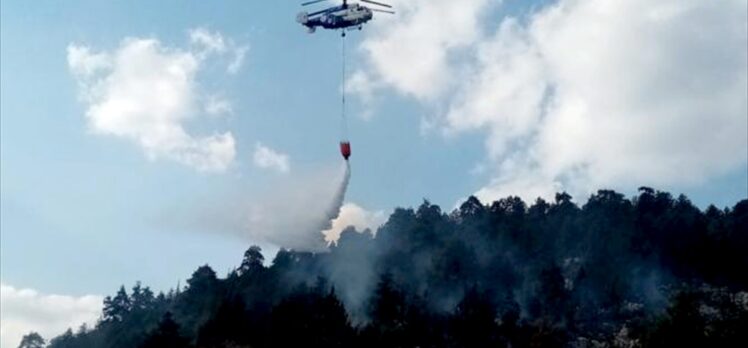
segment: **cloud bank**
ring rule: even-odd
[[[745,166],[748,156],[748,82],[747,31],[748,3],[740,0],[712,1],[703,0],[627,1],[605,0],[558,0],[521,18],[506,17],[496,22],[500,9],[486,1],[474,0],[456,3],[447,0],[394,2],[402,14],[395,20],[380,20],[360,47],[367,64],[355,78],[365,74],[369,82],[353,91],[368,99],[374,89],[390,88],[422,103],[434,112],[427,121],[448,135],[484,134],[489,182],[476,193],[482,199],[489,200],[512,194],[531,200],[563,189],[581,196],[601,187],[629,188],[633,185],[695,185]]]
[[[235,73],[241,68],[247,48],[239,46],[219,33],[201,29],[195,29],[189,32],[190,44],[187,48],[170,47],[153,38],[126,38],[112,51],[95,51],[89,46],[72,43],[67,47],[67,60],[70,71],[78,81],[81,99],[87,106],[86,117],[90,131],[96,134],[108,135],[130,140],[139,146],[150,160],[167,159],[187,165],[203,172],[223,172],[233,163],[236,154],[235,140],[231,132],[217,132],[207,135],[196,135],[188,132],[185,124],[201,115],[200,110],[212,115],[232,112],[231,104],[227,100],[205,95],[197,79],[198,73],[210,58],[228,58],[227,73]]]
[[[78,297],[59,295],[43,294],[31,289],[18,289],[6,284],[0,284],[0,346],[9,348],[18,346],[23,335],[28,334],[31,330],[39,333],[47,340],[62,333],[69,328],[77,329],[81,324],[94,325],[100,314],[103,299],[101,296],[89,295]]]

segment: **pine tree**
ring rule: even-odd
[[[31,332],[23,337],[20,344],[18,348],[44,348],[45,344],[45,340],[36,332]]]
[[[130,311],[132,307],[130,299],[123,285],[121,286],[114,298],[108,296],[104,299],[103,318],[104,322],[121,322]]]
[[[140,348],[186,348],[190,347],[189,340],[180,335],[180,326],[174,321],[170,312],[164,313],[164,315],[157,328],[147,336]]]

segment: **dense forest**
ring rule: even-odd
[[[591,196],[581,208],[566,193],[557,194],[553,203],[539,199],[529,205],[514,196],[485,205],[472,196],[452,213],[426,201],[416,209],[397,209],[377,231],[347,229],[327,253],[309,253],[281,249],[270,263],[265,261],[259,247],[248,248],[239,267],[220,278],[207,264],[195,270],[185,287],[157,294],[139,283],[105,298],[103,312],[95,327],[81,327],[49,340],[48,348],[280,347],[631,347],[748,347],[748,199],[731,208],[698,210],[688,199],[644,187],[632,199],[604,189]],[[33,333],[26,336],[20,347],[44,347],[44,339]]]

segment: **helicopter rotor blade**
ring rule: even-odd
[[[361,0],[359,1],[363,2],[376,5],[382,6],[388,8],[392,8],[392,6],[388,4],[378,2],[370,0]]]
[[[310,13],[306,16],[311,17],[316,16],[322,14],[330,12],[334,12],[334,9],[326,9],[324,10],[319,11],[311,13]]]
[[[382,10],[378,9],[370,9],[371,11],[376,12],[392,14],[395,14],[395,11]]]
[[[342,5],[339,6],[331,7],[307,14],[308,17],[311,17],[323,14],[336,12],[342,10],[346,8]],[[326,0],[321,0],[324,1]]]
[[[315,0],[313,1],[309,1],[301,4],[301,6],[306,6],[317,3],[322,2],[327,0]]]

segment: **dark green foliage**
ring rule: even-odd
[[[122,285],[114,298],[108,296],[104,299],[103,318],[104,322],[121,322],[127,315],[130,311],[131,307],[131,301],[125,289]]]
[[[370,318],[374,326],[380,327],[383,331],[396,331],[403,327],[406,313],[406,300],[404,295],[395,285],[390,274],[383,274],[381,277],[373,296],[370,306]]]
[[[497,315],[495,308],[496,308],[490,297],[473,287],[465,295],[458,305],[452,319],[450,332],[456,346],[481,348],[482,347],[496,347],[498,343],[498,327],[496,323]]]
[[[337,298],[333,289],[325,295],[323,288],[317,287],[313,289],[300,288],[275,307],[270,317],[270,328],[265,341],[268,347],[299,347],[303,346],[315,348],[336,347],[352,347],[353,330],[350,325],[346,311],[342,304]]]
[[[249,275],[257,273],[262,271],[264,267],[263,264],[264,260],[264,256],[262,255],[261,250],[258,246],[251,246],[245,253],[240,267],[238,271],[242,275]]]
[[[177,317],[179,322],[185,329],[187,334],[191,337],[195,337],[198,329],[213,316],[218,306],[222,292],[222,286],[217,278],[215,273],[209,266],[205,265],[198,268],[187,281],[188,285],[187,289],[182,292],[174,304],[174,312]]]
[[[746,307],[746,295],[737,295],[717,289],[702,288],[697,290],[686,290],[676,295],[671,306],[667,311],[666,315],[658,319],[652,330],[646,335],[643,343],[645,347],[744,347],[748,341],[748,311]]]
[[[44,339],[36,332],[30,332],[30,333],[22,337],[21,343],[18,348],[43,348],[46,344]]]
[[[52,339],[49,345],[50,348],[72,348],[77,347],[76,339],[71,329],[69,329],[61,335]]]
[[[251,339],[249,335],[250,331],[244,327],[249,321],[244,301],[239,297],[231,297],[224,299],[213,317],[200,328],[197,338],[197,345],[200,347],[222,347],[249,343]]]
[[[449,215],[426,200],[416,209],[398,208],[376,233],[347,228],[326,254],[280,250],[268,268],[259,247],[249,247],[237,269],[220,279],[208,265],[199,267],[187,282],[187,287],[156,295],[138,282],[129,292],[122,286],[113,297],[105,297],[102,317],[94,328],[81,327],[75,334],[71,330],[49,342],[51,348],[213,347],[420,347],[425,348],[496,347],[565,347],[569,346],[662,347],[678,346],[745,347],[748,337],[748,199],[729,209],[708,208],[700,212],[685,196],[676,197],[644,186],[633,200],[611,190],[599,190],[580,208],[567,193],[559,193],[552,203],[539,199],[529,206],[518,197],[510,197],[485,205],[472,196]],[[25,348],[38,341],[28,335]]]
[[[668,309],[667,317],[663,318],[649,340],[650,345],[660,347],[676,346],[683,347],[689,346],[700,347],[706,347],[706,326],[704,320],[699,312],[699,301],[695,293],[686,292],[680,294],[676,297],[672,307]]]
[[[186,348],[190,347],[189,340],[181,335],[179,325],[174,321],[170,312],[166,312],[155,330],[150,333],[139,347],[142,348]]]
[[[565,287],[565,280],[559,267],[554,265],[541,271],[539,278],[540,285],[536,300],[537,309],[535,309],[536,313],[536,317],[542,318],[552,323],[560,323],[567,319],[569,313],[572,309],[569,306],[569,292]]]

